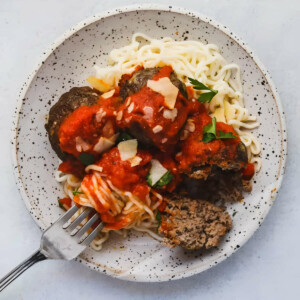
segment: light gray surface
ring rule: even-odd
[[[262,226],[245,246],[227,260],[211,270],[187,279],[167,283],[151,284],[126,282],[110,278],[92,271],[75,262],[51,261],[42,262],[27,271],[0,296],[1,299],[85,299],[91,298],[128,299],[180,299],[184,297],[194,299],[299,299],[300,263],[299,257],[300,241],[300,203],[296,196],[300,189],[300,162],[299,153],[300,135],[299,131],[300,109],[299,94],[296,90],[300,85],[300,79],[297,71],[300,67],[299,47],[300,5],[298,0],[280,1],[269,0],[245,1],[221,1],[217,0],[191,1],[184,3],[186,7],[210,16],[227,26],[244,39],[255,51],[270,72],[279,91],[286,115],[289,138],[287,172],[279,195],[271,211]],[[0,150],[1,181],[0,186],[2,197],[0,204],[0,241],[0,277],[33,252],[39,246],[40,232],[27,211],[15,186],[10,159],[9,131],[11,124],[11,119],[17,96],[23,82],[38,62],[39,56],[51,43],[67,29],[83,19],[103,10],[126,4],[140,3],[145,1],[101,1],[97,0],[85,1],[72,0],[32,1],[0,0],[0,91],[1,95],[0,128],[2,143]],[[182,1],[172,1],[173,5],[183,6]],[[159,3],[171,3],[163,0]]]

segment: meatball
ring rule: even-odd
[[[204,200],[191,200],[191,198],[174,196],[168,200],[166,209],[161,215],[161,225],[158,231],[164,235],[164,243],[170,247],[174,247],[177,245],[189,250],[194,250],[203,248],[208,249],[217,246],[221,239],[232,226],[232,221],[228,213],[224,209]]]
[[[70,91],[65,93],[60,97],[58,102],[50,109],[48,121],[45,127],[48,133],[50,142],[53,149],[56,153],[60,159],[64,160],[68,155],[62,151],[59,145],[58,131],[63,121],[72,113],[78,108],[82,106],[91,106],[96,104],[98,100],[100,95],[99,91],[92,89],[89,87],[73,87]]]
[[[185,85],[177,77],[171,66],[165,66],[161,68],[154,68],[138,70],[131,75],[124,75],[120,81],[120,95],[123,99],[124,103],[119,109],[117,116],[117,123],[121,128],[125,128],[129,130],[131,134],[144,144],[148,146],[154,146],[165,152],[172,150],[177,142],[179,137],[179,132],[185,123],[189,112],[189,102],[187,99],[187,94]],[[152,89],[148,86],[149,82],[157,81],[167,78],[168,84],[173,89],[177,90],[173,98],[175,101],[174,105],[168,106],[165,96],[161,93]]]

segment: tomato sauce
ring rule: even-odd
[[[85,174],[85,166],[81,161],[77,160],[73,159],[75,160],[67,160],[63,162],[59,165],[58,170],[64,173],[68,174],[72,174],[78,178],[82,178]]]
[[[189,110],[188,101],[182,96],[180,92],[178,94],[175,106],[177,110],[177,116],[173,121],[163,116],[164,109],[168,109],[165,105],[164,97],[160,94],[154,91],[145,85],[139,92],[125,99],[124,104],[120,106],[119,111],[122,115],[121,119],[117,121],[117,125],[123,128],[130,128],[132,124],[138,123],[146,135],[160,150],[165,152],[170,151],[177,142],[178,138],[178,132],[185,123]],[[153,76],[152,80],[158,80],[164,77],[169,77],[173,70],[170,66],[166,66],[158,70],[160,71]],[[161,126],[161,131],[155,133],[153,130],[157,125]]]
[[[239,138],[225,139],[216,139],[208,143],[204,143],[202,140],[203,136],[203,132],[204,126],[212,123],[212,118],[207,114],[203,105],[198,114],[190,118],[194,121],[195,128],[194,132],[190,133],[188,137],[181,143],[181,153],[176,154],[176,159],[179,164],[178,169],[185,172],[190,171],[193,166],[198,166],[208,164],[214,164],[217,160],[221,160],[225,158],[220,157],[221,153],[226,153],[226,159],[234,159],[236,155],[236,150],[240,140]],[[232,126],[229,125],[222,122],[216,122],[216,128],[217,136],[219,130],[226,132],[232,132],[236,136],[238,136],[234,130]]]
[[[58,136],[61,150],[77,157],[83,152],[93,154],[97,157],[97,153],[93,151],[93,147],[98,141],[101,136],[108,138],[112,137],[117,132],[115,121],[115,111],[121,100],[116,96],[107,99],[99,98],[99,104],[91,106],[82,106],[77,109],[64,120],[59,129]]]
[[[115,147],[109,151],[103,154],[101,158],[96,164],[103,168],[102,174],[105,174],[107,179],[111,181],[114,186],[124,191],[129,191],[131,192],[142,200],[144,200],[148,193],[149,193],[150,189],[146,182],[146,176],[149,171],[150,167],[149,163],[152,159],[152,155],[147,152],[139,149],[136,155],[137,156],[143,159],[142,160],[139,165],[132,167],[129,160],[122,161],[120,157],[118,148]]]

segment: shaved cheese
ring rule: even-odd
[[[142,160],[142,158],[138,156],[134,156],[133,158],[129,159],[131,163],[131,167],[133,167],[139,165]]]
[[[94,147],[93,150],[98,153],[100,154],[106,151],[111,148],[114,144],[114,141],[111,140],[104,137],[100,137],[99,141],[97,143]]]
[[[120,155],[122,161],[132,158],[136,155],[137,151],[137,146],[138,144],[136,139],[131,139],[133,140],[129,140],[121,142],[118,144],[118,148]]]
[[[80,152],[89,150],[91,146],[89,145],[91,144],[86,143],[82,138],[78,136],[78,137],[75,138],[76,148],[77,151]]]
[[[172,83],[168,77],[163,77],[156,81],[152,80],[148,80],[147,82],[147,86],[154,91],[164,96],[165,106],[166,106],[171,109],[173,109],[175,105],[178,93],[178,88],[174,85]]]
[[[116,120],[119,121],[121,120],[123,115],[123,111],[121,109],[117,114]]]
[[[107,99],[113,96],[115,92],[115,89],[112,89],[112,90],[101,95],[102,98]]]
[[[134,107],[134,103],[131,103],[129,107],[128,108],[128,113],[131,113],[133,111]]]
[[[165,109],[163,112],[163,117],[167,119],[171,119],[172,121],[173,122],[177,116],[177,110],[175,107],[173,110],[169,110]]]
[[[156,133],[155,134],[161,131],[162,131],[163,127],[159,125],[158,125],[154,127],[152,131],[154,132],[152,133]]]
[[[154,159],[152,159],[151,162],[151,168],[149,172],[149,177],[151,181],[151,185],[154,186],[160,179],[160,178],[168,172],[168,170],[162,166],[162,165],[158,160]]]
[[[143,117],[144,119],[148,120],[152,120],[153,118],[153,108],[148,106],[145,106],[143,109],[143,110],[145,114]]]

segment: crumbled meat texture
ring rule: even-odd
[[[78,108],[82,106],[91,106],[97,103],[100,95],[100,92],[96,90],[86,86],[87,87],[76,87],[72,88],[69,92],[65,93],[61,96],[56,104],[51,107],[49,114],[48,122],[45,126],[48,133],[50,142],[53,149],[56,153],[60,159],[65,160],[69,155],[61,151],[59,144],[58,134],[59,128],[63,121],[73,112]]]
[[[164,243],[168,246],[173,247],[177,245],[189,250],[194,250],[202,248],[208,249],[217,246],[221,239],[232,226],[232,221],[228,213],[224,211],[224,208],[221,208],[213,204],[203,200],[192,200],[186,197],[174,197],[170,199],[169,198],[166,210],[162,215],[162,224],[159,229],[160,233],[164,234]]]
[[[247,155],[247,151],[245,145],[241,142],[237,145],[234,159],[228,157],[228,153],[226,147],[223,149],[213,157],[214,165],[225,171],[231,170],[236,171],[240,170],[242,166],[246,164],[248,161]],[[198,166],[194,166],[190,172],[186,174],[192,178],[201,179],[205,179],[209,176],[212,169],[212,165],[202,165]]]
[[[122,77],[119,83],[120,89],[120,95],[123,99],[124,100],[129,96],[130,96],[136,93],[147,84],[147,81],[152,79],[155,74],[161,69],[157,67],[158,68],[148,68],[140,70],[134,73],[131,78],[128,79],[127,76]],[[179,80],[174,72],[172,72],[170,76],[170,79],[172,83],[176,86],[184,97],[187,98],[187,93],[185,84]]]
[[[182,183],[183,190],[188,192],[188,196],[194,199],[200,198],[205,200],[213,202],[221,201],[222,202],[235,201],[239,201],[243,199],[243,191],[250,192],[252,188],[251,182],[249,181],[242,180],[242,176],[241,171],[225,171],[214,165],[204,170],[210,170],[209,175],[205,174],[205,176],[194,178],[184,175]]]

